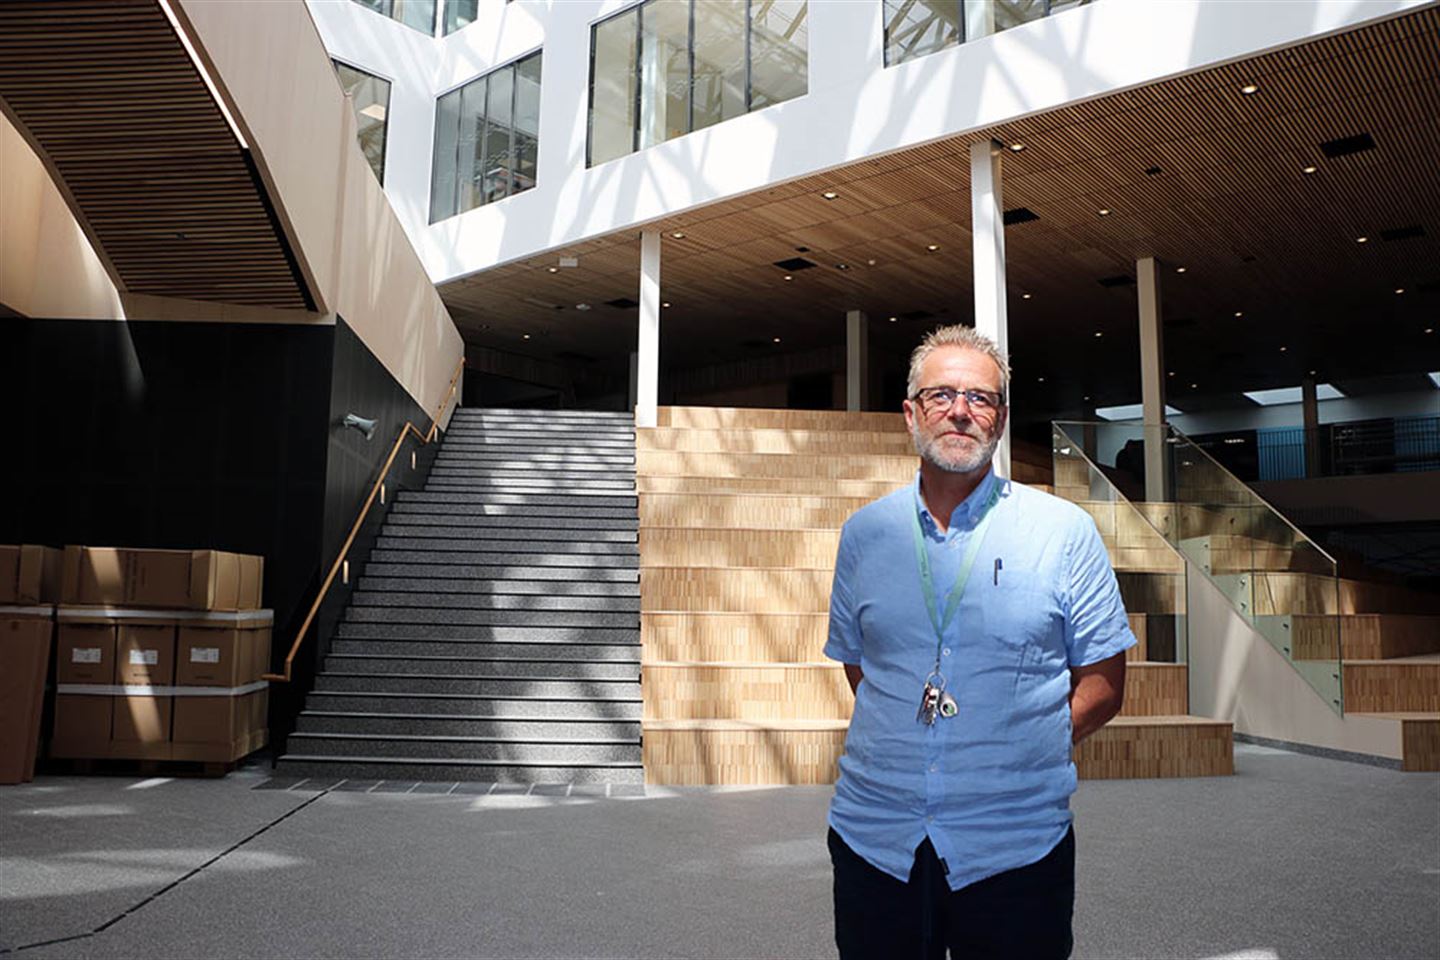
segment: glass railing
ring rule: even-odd
[[[1079,504],[1094,520],[1108,550],[1131,624],[1139,643],[1131,659],[1165,663],[1187,663],[1189,645],[1184,558],[1141,512],[1141,506],[1128,499],[1092,457],[1097,453],[1099,436],[1086,425],[1077,425],[1072,437],[1065,424],[1053,427],[1052,446],[1056,493]]]
[[[1095,479],[1069,463],[1078,456],[1161,535],[1227,596],[1236,611],[1273,645],[1302,677],[1336,712],[1343,712],[1341,669],[1341,585],[1335,560],[1189,438],[1170,426],[1148,427],[1131,423],[1056,423],[1055,485],[1058,496],[1084,503],[1101,491]],[[1062,446],[1072,451],[1062,457]]]

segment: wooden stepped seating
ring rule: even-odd
[[[1440,616],[1367,613],[1335,617],[1319,615],[1295,615],[1292,619],[1292,658],[1297,659],[1333,659],[1335,655],[1334,631],[1338,621],[1342,660],[1382,660],[1426,654],[1440,653]]]
[[[1344,702],[1347,712],[1362,713],[1391,712],[1419,712],[1440,714],[1440,653],[1380,660],[1350,660],[1343,663]]]
[[[899,414],[663,408],[656,429],[637,431],[646,779],[656,783],[830,783],[836,775],[853,700],[841,666],[823,657],[833,563],[841,525],[855,509],[914,480],[915,456]],[[1185,717],[1185,666],[1146,662],[1144,648],[1130,655],[1132,671],[1122,728],[1105,749],[1076,754],[1082,776],[1228,774],[1228,724],[1206,725]],[[1132,588],[1141,598],[1174,593],[1174,561],[1147,552],[1166,545],[1141,523],[1114,542],[1115,560],[1141,584],[1159,566],[1160,586]],[[1133,608],[1132,623],[1149,648],[1173,660],[1175,601]],[[1019,443],[1011,452],[1016,481],[1052,487],[1049,450]],[[1216,730],[1225,748],[1215,753]]]

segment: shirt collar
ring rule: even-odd
[[[952,535],[959,529],[970,527],[968,522],[984,505],[991,495],[992,490],[999,481],[993,465],[982,480],[966,499],[959,504],[952,513],[946,532],[942,533],[924,501],[921,491],[921,475],[918,469],[912,484],[912,489],[916,508],[921,521],[922,528],[927,534],[940,538]]]

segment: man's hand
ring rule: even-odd
[[[1100,728],[1118,713],[1123,703],[1125,672],[1125,655],[1123,652],[1091,665],[1071,668],[1071,687],[1070,704],[1072,719],[1072,743],[1077,744]]]

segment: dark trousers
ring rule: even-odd
[[[842,960],[893,958],[900,960],[944,960],[947,948],[952,959],[1001,958],[1008,960],[1063,960],[1071,953],[1075,847],[1073,830],[1041,861],[990,877],[952,893],[943,868],[928,838],[919,846],[909,882],[902,882],[870,864],[855,852],[831,828],[828,843],[834,870],[834,898],[836,941]]]

